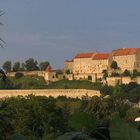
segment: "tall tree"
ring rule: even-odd
[[[111,66],[112,69],[118,69],[118,65],[116,61],[112,61]]]
[[[7,61],[3,64],[2,68],[3,66],[3,68],[6,72],[10,72],[11,70],[12,65],[11,61]]]
[[[29,58],[29,59],[25,61],[25,67],[27,71],[31,71],[38,70],[39,69],[37,65],[39,63],[37,61],[32,58]]]
[[[20,62],[15,62],[13,66],[13,71],[16,72],[20,70]]]
[[[48,67],[49,63],[48,61],[43,61],[45,62],[42,62],[39,64],[40,70],[44,70]]]

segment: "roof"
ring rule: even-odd
[[[123,49],[114,50],[113,52],[113,56],[118,56],[129,55],[133,55],[137,53],[138,48],[121,48]]]
[[[93,58],[93,60],[104,60],[109,58],[109,53],[100,53],[96,54]]]
[[[88,53],[81,53],[75,54],[77,55],[73,58],[92,58],[92,56],[96,53],[94,52],[90,52]]]

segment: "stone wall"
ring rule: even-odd
[[[80,89],[47,89],[43,90],[45,89],[41,90],[40,89],[38,90],[0,90],[0,98],[10,97],[15,96],[21,95],[22,96],[26,96],[30,94],[32,94],[36,96],[44,96],[48,97],[51,96],[55,98],[59,96],[65,96],[75,98],[79,97],[80,98],[85,95],[87,95],[91,97],[94,96],[100,96],[100,92],[96,90],[92,90]]]
[[[19,71],[19,72],[24,74],[24,76],[33,76],[34,75],[39,76],[43,76],[44,78],[45,72],[46,71]],[[6,75],[10,77],[14,77],[16,73],[17,72],[8,72]]]

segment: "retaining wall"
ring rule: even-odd
[[[51,96],[55,98],[59,96],[65,96],[75,98],[79,97],[80,99],[83,95],[87,95],[91,97],[94,96],[100,96],[100,92],[96,90],[92,90],[80,89],[49,89],[45,90],[47,89],[43,90],[45,89],[41,90],[40,89],[38,90],[0,90],[0,98],[10,97],[15,96],[21,95],[22,96],[26,96],[30,94],[32,94],[36,96],[44,96],[48,97]]]

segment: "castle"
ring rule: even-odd
[[[139,73],[140,71],[140,49],[138,48],[120,48],[122,49],[113,50],[112,52],[108,53],[100,53],[96,52],[80,53],[76,54],[71,60],[66,60],[64,63],[64,71],[69,71],[73,76],[73,78],[78,80],[83,79],[87,79],[90,77],[93,82],[97,81],[97,79],[103,78],[103,71],[105,71],[109,74],[107,75],[111,75],[111,73],[115,71],[115,72],[120,74],[127,70],[131,72],[135,71],[136,69]],[[111,66],[114,61],[117,65],[117,68],[114,70]]]

